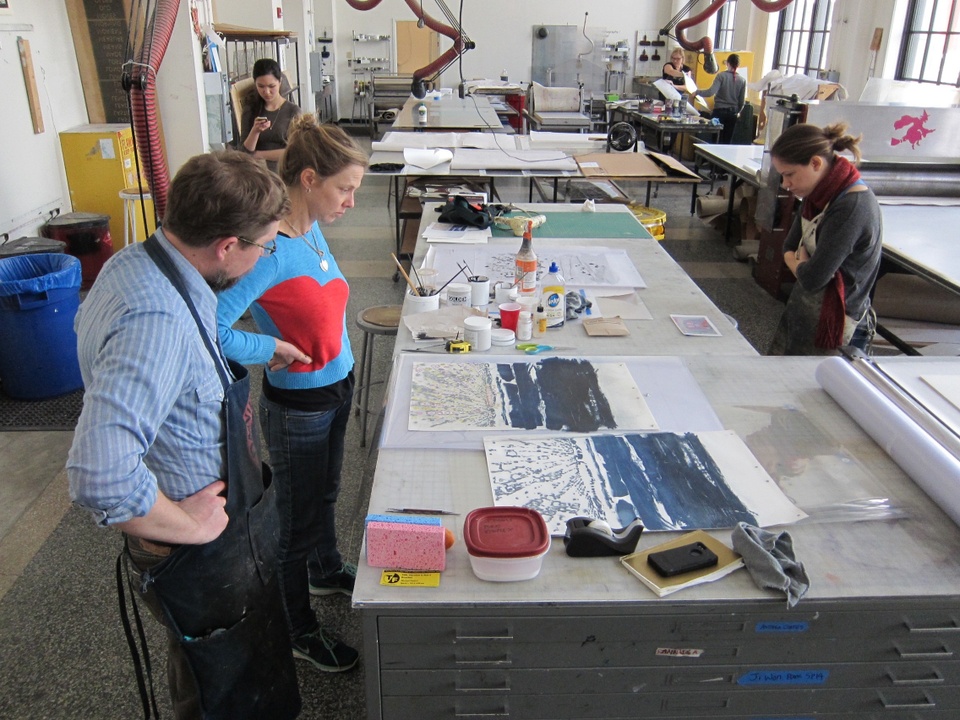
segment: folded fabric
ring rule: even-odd
[[[759,587],[779,590],[787,594],[787,607],[793,607],[808,591],[810,582],[802,563],[796,560],[791,536],[786,532],[773,533],[740,521],[732,532],[733,549],[743,557],[744,563],[754,581]]]

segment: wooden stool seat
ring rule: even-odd
[[[369,307],[359,312],[356,319],[357,326],[363,331],[363,339],[359,369],[354,396],[355,411],[361,418],[361,447],[365,447],[366,441],[367,422],[369,413],[369,399],[370,389],[373,385],[382,384],[385,380],[372,381],[374,339],[377,335],[386,336],[397,336],[402,306],[396,305]]]

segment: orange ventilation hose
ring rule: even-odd
[[[676,38],[680,46],[689,51],[702,51],[706,56],[713,53],[713,40],[706,35],[695,41],[687,40],[683,32],[688,28],[697,25],[714,15],[728,0],[714,0],[704,11],[695,16],[680,21],[676,26]],[[761,10],[769,13],[778,12],[790,4],[794,0],[750,0],[753,4]]]

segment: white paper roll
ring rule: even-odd
[[[888,454],[907,475],[917,483],[956,524],[960,525],[960,460],[948,451],[858,372],[849,361],[839,357],[832,357],[822,362],[817,368],[815,375],[820,385]]]

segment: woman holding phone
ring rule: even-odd
[[[243,138],[242,148],[257,158],[265,160],[269,169],[274,172],[278,172],[278,165],[287,144],[287,136],[291,121],[301,113],[300,107],[285,99],[281,93],[282,74],[279,64],[273,59],[265,58],[255,61],[252,72],[254,86],[244,99],[240,133]]]

